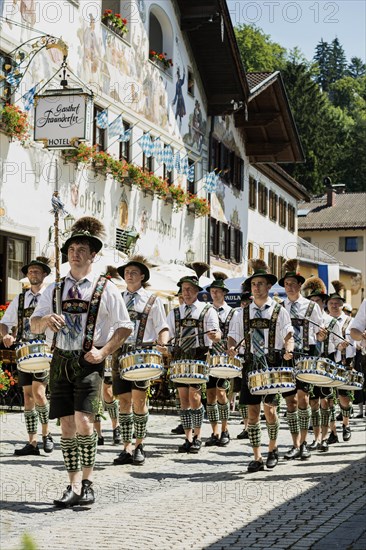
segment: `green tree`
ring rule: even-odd
[[[315,49],[314,61],[316,64],[318,70],[316,75],[315,80],[324,92],[329,89],[329,61],[331,49],[330,45],[322,39],[317,45]]]
[[[346,72],[347,75],[353,78],[357,78],[361,77],[366,76],[366,64],[364,64],[361,58],[357,57],[352,57],[350,62],[348,65]]]
[[[270,40],[270,36],[265,34],[263,31],[254,25],[244,25],[236,26],[235,31],[237,41],[246,72],[257,72],[255,71],[271,72],[282,69],[286,64],[286,49],[278,44]]]
[[[333,104],[345,110],[350,114],[355,113],[360,110],[366,110],[366,77],[354,78],[350,76],[346,76],[333,83],[330,87],[330,93]]]

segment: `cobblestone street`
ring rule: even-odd
[[[111,445],[111,429],[108,421],[104,424],[105,446],[98,449],[95,479],[96,502],[91,508],[54,509],[52,499],[61,495],[67,483],[59,445],[59,428],[51,424],[57,447],[51,456],[42,452],[40,457],[13,457],[14,446],[24,441],[25,429],[22,412],[1,415],[1,498],[2,512],[1,547],[7,550],[20,549],[22,533],[29,533],[36,543],[38,550],[51,549],[67,550],[72,547],[78,550],[93,548],[143,549],[157,547],[161,549],[204,549],[242,548],[309,549],[320,550],[328,547],[353,550],[365,549],[365,482],[366,476],[365,449],[366,433],[363,419],[352,419],[352,440],[331,446],[327,454],[313,454],[309,461],[286,461],[282,458],[275,470],[248,474],[246,468],[251,455],[247,442],[235,439],[242,428],[237,417],[232,418],[230,431],[232,440],[227,448],[203,448],[198,455],[177,454],[177,448],[183,438],[169,433],[177,424],[177,415],[150,414],[146,444],[147,458],[144,467],[112,465],[119,450]],[[289,445],[290,439],[285,420],[281,414],[280,456]],[[210,428],[205,420],[203,438],[210,436]],[[263,429],[263,443],[267,443],[267,434]]]

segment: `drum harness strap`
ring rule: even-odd
[[[156,295],[151,295],[148,300],[146,304],[142,313],[136,312],[136,316],[134,316],[134,320],[139,320],[139,326],[135,343],[135,348],[141,348],[143,343],[143,338],[148,318],[150,311],[156,300]],[[133,314],[130,313],[130,317],[132,318]],[[123,297],[125,293],[122,293]]]
[[[324,342],[324,352],[323,350],[324,357],[328,357],[329,350],[329,346],[330,332],[328,332],[327,337]],[[332,331],[337,322],[337,318],[333,318],[330,322],[327,328],[328,331]]]
[[[16,342],[21,342],[24,332],[24,319],[29,319],[33,313],[35,309],[35,307],[24,308],[25,299],[25,295],[28,289],[24,289],[20,295],[19,293],[18,312],[17,310],[18,322],[16,338]],[[38,335],[39,339],[44,339],[45,335],[43,333]]]
[[[315,302],[310,301],[307,308],[304,318],[291,318],[291,322],[293,326],[299,327],[303,326],[302,343],[302,347],[304,352],[309,350],[309,320],[313,312],[315,306]]]
[[[269,329],[268,338],[268,358],[271,363],[275,363],[276,359],[275,341],[277,320],[281,309],[281,305],[277,303],[275,305],[270,319],[258,318],[250,319],[250,313],[249,311],[250,307],[243,308],[243,323],[245,339],[245,364],[252,364],[251,343],[251,337],[250,328]]]
[[[206,305],[201,312],[199,318],[195,319],[189,318],[190,319],[181,318],[180,315],[179,307],[174,308],[175,328],[175,333],[176,335],[180,334],[181,327],[188,327],[186,326],[196,327],[198,330],[198,339],[200,348],[204,348],[205,346],[203,332],[204,334],[204,317],[207,311],[212,307],[211,304],[206,304]]]
[[[87,312],[86,330],[82,348],[83,352],[88,352],[93,346],[94,335],[95,331],[97,318],[103,292],[108,279],[102,276],[100,276],[94,289],[90,302],[83,300],[73,299],[69,299],[62,302],[62,312],[69,313],[78,313]],[[53,297],[53,311],[56,312],[56,293],[54,288]],[[61,297],[63,293],[65,283],[65,279],[63,277],[61,285]],[[56,348],[56,332],[53,339],[52,349]],[[75,356],[75,352],[70,352],[70,356]],[[80,355],[77,351],[76,353]]]
[[[225,320],[223,322],[220,317],[219,315],[219,322],[220,330],[222,334],[222,337],[220,341],[213,344],[212,349],[212,351],[220,354],[221,353],[227,353],[226,346],[228,333],[229,331],[229,326],[231,319],[235,313],[235,309],[231,309],[228,314]]]
[[[344,322],[341,329],[343,338],[346,338],[346,332],[348,327],[350,323],[352,318],[351,317],[347,317]],[[346,349],[342,349],[344,350],[341,350],[341,364],[349,366],[347,364]]]

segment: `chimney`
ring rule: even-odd
[[[336,193],[332,186],[328,188],[327,189],[327,207],[331,207],[335,205],[336,199]]]

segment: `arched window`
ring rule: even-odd
[[[173,46],[174,42],[173,37],[173,29],[169,18],[163,9],[159,6],[154,4],[151,7],[149,15],[149,59],[153,62],[160,68],[169,74],[172,75],[173,55]],[[163,59],[159,58],[159,56],[163,55]]]
[[[149,29],[149,46],[150,50],[153,50],[159,52],[163,52],[163,33],[162,28],[159,21],[154,13],[150,12]]]

